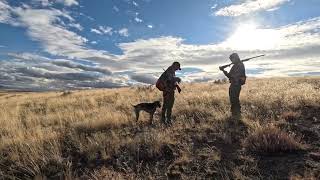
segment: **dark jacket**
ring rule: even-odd
[[[241,62],[237,62],[239,63],[234,64],[229,72],[229,73],[226,74],[229,79],[231,84],[236,85],[243,85],[246,77],[245,71],[245,67],[243,63]]]
[[[176,88],[177,83],[179,78],[175,76],[175,71],[171,65],[160,77],[159,79],[160,79],[165,82],[165,91],[174,91]]]

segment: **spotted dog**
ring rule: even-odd
[[[155,114],[156,109],[161,107],[161,105],[160,101],[155,101],[152,103],[142,103],[135,105],[133,105],[136,116],[136,121],[138,121],[139,117],[139,115],[140,111],[144,111],[148,113],[149,113],[150,117],[150,124],[152,124],[153,120],[154,112]]]

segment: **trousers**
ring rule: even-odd
[[[241,114],[241,108],[239,96],[240,96],[241,86],[240,84],[231,84],[229,88],[229,96],[231,107],[231,112],[233,116],[237,116]]]
[[[163,123],[171,122],[171,118],[172,110],[174,103],[175,99],[174,95],[174,91],[163,91],[163,104],[162,108],[161,119]]]

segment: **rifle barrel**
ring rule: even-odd
[[[243,62],[248,61],[248,60],[260,57],[265,56],[263,53],[262,55],[251,57],[246,59],[240,60]]]
[[[252,57],[245,59],[239,61],[244,62],[245,62],[255,58],[261,57],[266,55],[265,54],[261,54],[263,55],[260,55]],[[232,65],[234,63],[232,63],[225,65],[219,67],[221,67],[225,68]]]

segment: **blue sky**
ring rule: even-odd
[[[29,0],[0,0],[0,86],[5,89],[50,90],[69,88],[116,87],[138,84],[153,84],[163,69],[167,67],[174,61],[180,61],[184,70],[177,74],[182,77],[185,82],[202,82],[210,81],[223,76],[217,67],[221,64],[228,63],[228,56],[233,52],[238,52],[240,56],[244,58],[261,54],[267,54],[264,58],[253,60],[246,63],[248,77],[262,77],[320,75],[320,15],[319,11],[320,1],[316,0],[303,1],[299,0],[160,0]]]

